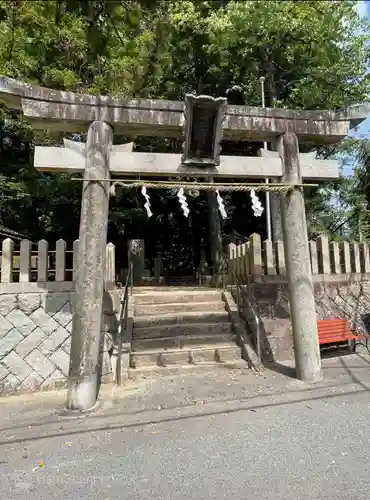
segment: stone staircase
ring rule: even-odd
[[[131,367],[135,369],[157,366],[164,367],[170,367],[174,365],[187,365],[216,364],[241,360],[241,350],[237,343],[220,291],[215,289],[191,288],[174,288],[168,287],[155,290],[140,290],[135,292],[134,301],[134,321],[131,360]]]

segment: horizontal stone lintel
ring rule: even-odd
[[[187,175],[205,177],[209,176],[217,178],[249,178],[282,177],[282,164],[280,158],[274,156],[266,157],[221,156],[221,162],[219,166],[214,168],[199,168],[181,164],[181,155],[166,153],[143,153],[139,152],[127,153],[120,151],[112,151],[110,158],[110,170],[113,175],[137,176],[140,172],[141,176],[172,176]],[[57,172],[82,173],[85,168],[85,158],[74,149],[68,148],[44,147],[38,146],[35,149],[34,164],[35,168],[44,172]],[[317,160],[309,153],[302,153],[299,158],[303,180],[330,180],[337,179],[339,175],[339,170],[337,162],[332,160]]]
[[[95,120],[103,120],[111,123],[116,132],[129,136],[157,136],[182,137],[184,132],[184,105],[183,101],[147,100],[140,99],[134,100],[113,98],[108,96],[94,96],[54,90],[23,83],[6,77],[0,77],[0,100],[10,107],[21,110],[36,128],[46,129],[53,128],[68,132],[86,132],[89,123]],[[230,105],[226,107],[226,116],[223,125],[224,138],[234,140],[268,141],[287,131],[295,132],[300,141],[326,143],[335,143],[346,137],[350,128],[357,125],[367,118],[370,111],[370,104],[364,104],[337,111],[319,110],[307,111]]]

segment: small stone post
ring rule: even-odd
[[[109,179],[109,156],[113,139],[113,130],[109,124],[99,121],[95,121],[89,126],[86,148],[86,165],[84,176],[78,249],[77,269],[75,275],[75,305],[72,324],[72,338],[69,374],[69,388],[67,400],[68,409],[87,410],[93,407],[96,403],[98,392],[99,359],[100,339],[102,328],[102,315],[104,284],[105,256],[107,236],[109,201],[109,182],[103,182],[102,179]]]
[[[340,255],[339,246],[338,242],[334,241],[330,243],[330,254],[331,272],[334,274],[338,274],[341,272],[340,265]]]
[[[345,241],[340,241],[339,244],[340,253],[341,271],[342,273],[349,274],[351,273],[351,259],[350,248],[349,243]]]
[[[9,237],[2,242],[2,247],[1,270],[1,282],[8,283],[13,281],[13,268],[14,246],[14,242]]]
[[[311,382],[318,381],[321,377],[321,367],[313,284],[312,279],[304,200],[303,188],[295,188],[281,196],[282,219],[283,223],[285,256],[290,300],[290,311],[292,326],[297,377],[303,381]],[[299,150],[297,136],[293,133],[287,132],[278,139],[278,150],[283,163],[283,183],[302,183],[299,162]]]
[[[260,234],[254,233],[249,237],[249,253],[250,269],[252,277],[257,277],[263,274],[262,251],[262,246]]]
[[[143,239],[137,239],[133,240],[129,240],[128,245],[128,262],[132,261],[133,267],[133,281],[134,285],[139,286],[142,284],[143,279],[145,276],[145,243]]]
[[[313,275],[315,275],[319,274],[318,256],[317,245],[316,241],[309,241],[309,245],[311,260],[311,270]]]
[[[273,250],[273,246],[272,241],[268,240],[265,240],[262,245],[263,245],[263,264],[264,274],[269,275],[275,275],[276,273],[276,269],[274,259]]]
[[[228,273],[228,284],[230,285],[235,284],[234,281],[233,273],[235,273],[235,265],[236,247],[235,243],[230,243],[228,246],[228,268],[229,266]]]
[[[160,284],[161,278],[163,274],[162,250],[162,248],[159,244],[156,249],[156,255],[154,259],[154,277],[155,275],[156,284]]]
[[[48,270],[49,266],[48,257],[48,251],[49,249],[47,240],[40,240],[38,243],[38,250],[37,271],[38,269],[37,280],[39,282],[48,282]]]
[[[31,277],[31,252],[32,246],[31,242],[27,239],[23,239],[20,244],[20,269],[19,282],[29,282]]]
[[[277,271],[277,274],[281,276],[285,276],[286,274],[285,255],[284,250],[284,246],[283,241],[275,241],[274,243],[275,255]]]
[[[63,239],[59,239],[56,243],[56,251],[55,268],[56,266],[55,273],[55,280],[58,281],[65,281],[66,258],[66,243]]]
[[[105,285],[105,289],[107,290],[111,289],[115,287],[116,280],[115,261],[115,245],[112,243],[108,243],[106,247],[105,262],[105,279],[104,277]]]
[[[331,269],[330,268],[330,259],[329,242],[327,236],[322,235],[317,238],[316,243],[317,244],[318,266],[319,273],[326,275],[330,274]]]

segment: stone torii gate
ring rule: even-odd
[[[35,148],[35,167],[42,171],[59,172],[80,172],[84,174],[79,241],[78,269],[75,284],[76,299],[73,319],[71,355],[67,407],[73,409],[85,410],[93,407],[97,399],[99,346],[103,295],[103,272],[108,219],[110,175],[191,176],[212,179],[225,177],[248,178],[276,178],[295,186],[281,198],[285,252],[297,375],[303,381],[317,381],[321,376],[321,369],[306,223],[303,190],[298,186],[303,180],[330,180],[338,177],[338,169],[334,162],[315,160],[312,155],[299,154],[298,141],[331,145],[343,139],[351,128],[367,118],[368,108],[357,106],[338,111],[297,111],[241,106],[227,106],[225,99],[214,100],[205,96],[197,98],[189,96],[184,103],[159,100],[129,100],[77,94],[34,86],[0,76],[0,100],[11,108],[20,110],[36,129],[54,129],[67,132],[88,132],[86,145],[65,142],[65,148]],[[113,131],[126,136],[153,136],[186,137],[184,155],[131,153],[132,145],[113,146]],[[220,156],[220,139],[275,142],[278,152],[261,152],[258,158],[247,158]]]

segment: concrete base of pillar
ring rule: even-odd
[[[80,381],[75,383],[69,387],[67,399],[67,408],[71,410],[88,411],[94,408],[96,404],[97,398],[98,376],[97,374],[93,374],[87,378],[87,377]]]

